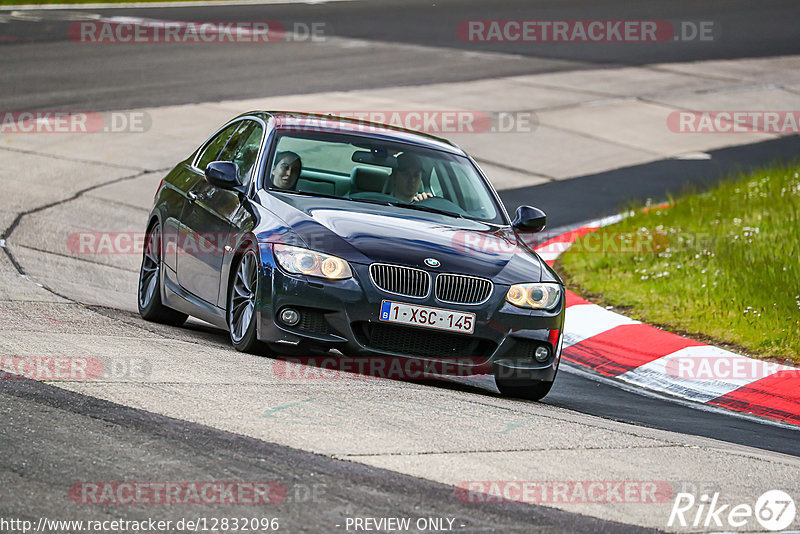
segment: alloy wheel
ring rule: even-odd
[[[247,251],[239,263],[232,287],[228,320],[229,327],[233,341],[239,343],[244,338],[252,321],[255,310],[255,306],[257,282],[257,261],[254,251]]]
[[[140,273],[139,284],[139,304],[141,308],[146,308],[152,300],[154,295],[158,288],[161,261],[160,254],[160,226],[156,223],[148,234]]]

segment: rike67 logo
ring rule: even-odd
[[[712,495],[702,494],[699,499],[690,493],[677,493],[667,525],[673,528],[705,529],[729,527],[740,529],[745,527],[749,530],[757,526],[750,522],[754,518],[762,528],[771,531],[781,531],[792,525],[796,516],[796,506],[793,500],[786,492],[779,490],[769,490],[761,495],[756,501],[754,506],[748,503],[733,504],[721,502],[718,491]]]

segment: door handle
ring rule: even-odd
[[[196,201],[199,197],[199,196],[196,192],[192,191],[188,191],[187,195],[191,202],[192,201]]]

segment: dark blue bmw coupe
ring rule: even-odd
[[[520,207],[512,222],[490,183],[469,155],[447,140],[388,126],[310,114],[279,112],[248,112],[228,122],[162,180],[150,215],[138,288],[138,306],[143,319],[180,326],[190,314],[227,330],[237,350],[264,353],[337,350],[348,356],[457,362],[459,370],[493,374],[501,393],[538,400],[549,392],[559,367],[566,294],[561,280],[522,239],[521,234],[543,230],[546,215],[536,208]]]

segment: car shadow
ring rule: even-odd
[[[329,352],[313,351],[306,351],[295,354],[262,353],[262,356],[294,366],[305,366],[305,370],[297,368],[285,376],[286,380],[309,378],[334,380],[339,379],[357,379],[360,375],[364,379],[388,380],[432,387],[443,390],[462,392],[525,402],[534,402],[503,396],[497,389],[493,376],[489,374],[479,374],[467,376],[438,376],[408,377],[390,373],[386,375],[386,369],[391,366],[393,361],[399,362],[399,367],[405,368],[403,364],[409,361],[422,361],[409,358],[393,356],[361,357],[357,363],[364,362],[375,359],[385,362],[385,366],[353,365],[353,359],[332,348]],[[114,310],[117,319],[135,322],[137,326],[143,329],[179,339],[186,337],[194,342],[207,342],[219,347],[234,351],[227,331],[192,317],[180,328],[148,322],[140,318],[139,314]],[[176,331],[192,335],[188,336],[181,335],[175,336]]]

